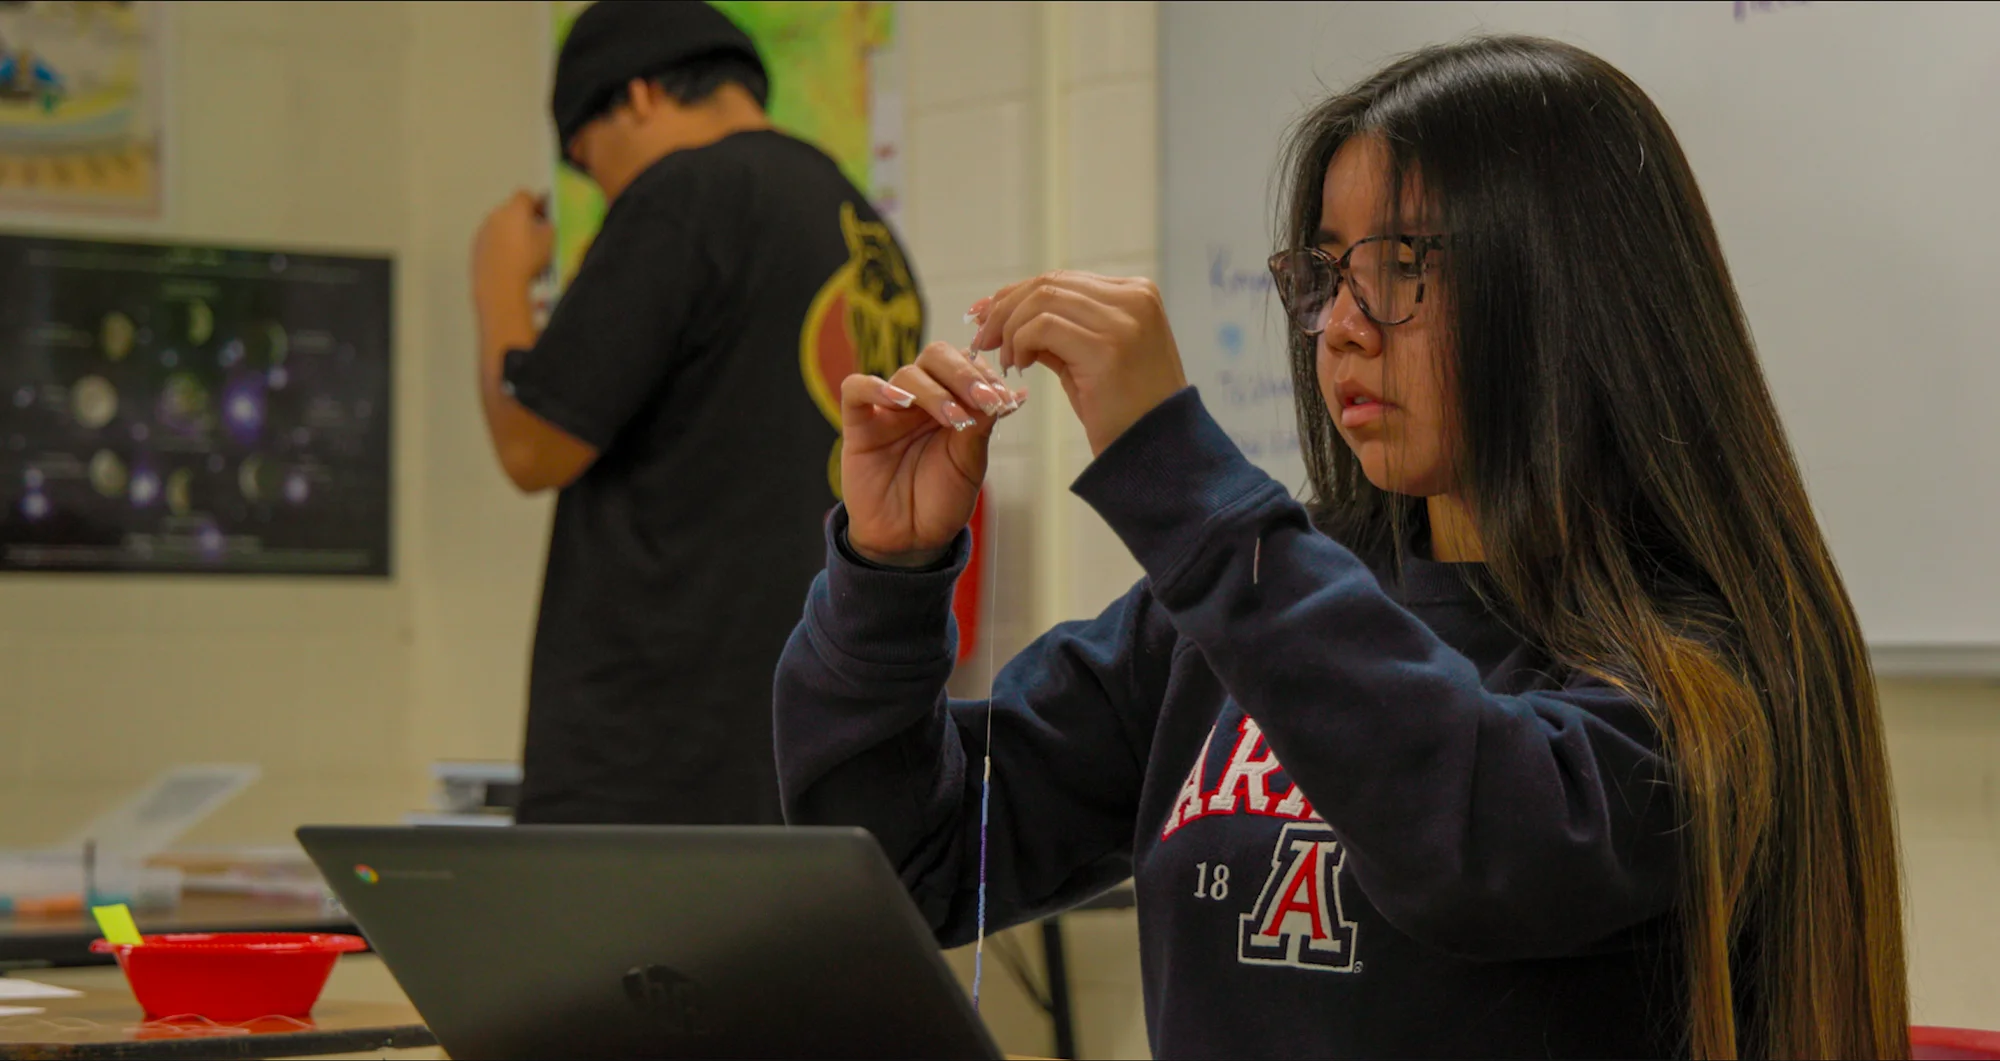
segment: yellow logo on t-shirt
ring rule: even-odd
[[[886,377],[915,360],[920,350],[923,314],[911,273],[886,224],[860,219],[851,203],[842,203],[840,210],[841,228],[850,258],[827,280],[807,311],[800,341],[800,367],[809,394],[837,432],[842,426],[838,395],[841,381],[848,375],[858,372]],[[836,499],[841,496],[840,444],[837,439],[828,466],[829,481]]]

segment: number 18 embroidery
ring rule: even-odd
[[[1327,826],[1317,823],[1290,823],[1283,827],[1272,855],[1272,867],[1252,911],[1239,917],[1239,961],[1251,964],[1273,964],[1333,972],[1358,972],[1355,956],[1356,924],[1343,916],[1340,881],[1346,853]]]
[[[1224,900],[1229,896],[1230,868],[1226,863],[1215,864],[1211,875],[1209,863],[1202,862],[1197,864],[1198,874],[1195,898],[1219,901]]]

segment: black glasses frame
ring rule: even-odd
[[[1383,326],[1399,325],[1412,319],[1423,302],[1427,287],[1430,253],[1445,246],[1448,237],[1440,235],[1378,235],[1358,240],[1337,258],[1320,248],[1310,247],[1281,251],[1271,256],[1267,263],[1281,302],[1292,324],[1307,336],[1319,335],[1324,329],[1314,326],[1323,307],[1337,299],[1343,282],[1353,291],[1356,303],[1370,321]],[[1379,316],[1369,304],[1360,287],[1352,283],[1350,264],[1356,250],[1369,243],[1399,242],[1415,251],[1420,271],[1416,295],[1407,314],[1393,320]],[[1331,274],[1332,278],[1323,302],[1315,302],[1310,318],[1302,317],[1298,299],[1304,295],[1290,278],[1295,274],[1286,266],[1299,259],[1318,267],[1313,270],[1315,276]],[[1314,282],[1309,290],[1316,292],[1323,286]]]

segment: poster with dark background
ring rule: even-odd
[[[391,262],[387,259],[0,236],[0,570],[386,576],[391,570]]]

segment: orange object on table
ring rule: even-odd
[[[12,903],[12,912],[15,917],[30,918],[60,917],[81,914],[84,909],[84,898],[81,892],[32,898],[17,898]]]

